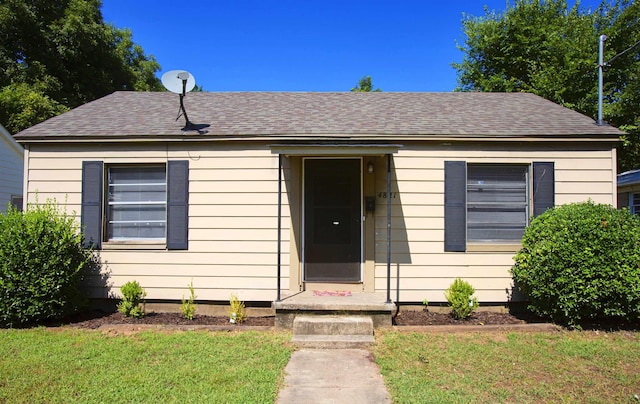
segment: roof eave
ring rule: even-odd
[[[222,141],[307,141],[311,140],[344,141],[354,140],[361,141],[383,141],[387,140],[400,141],[445,141],[449,142],[478,141],[514,141],[533,142],[537,141],[554,142],[572,141],[593,142],[619,142],[620,138],[614,134],[573,134],[553,135],[535,134],[537,135],[483,134],[313,134],[309,133],[293,134],[271,134],[267,135],[239,134],[225,135],[188,133],[179,135],[134,135],[119,136],[115,135],[101,136],[30,136],[20,137],[15,140],[20,144],[41,143],[87,143],[99,141],[104,142],[184,142],[201,141],[209,142]]]

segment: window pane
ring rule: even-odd
[[[108,173],[108,200],[107,209],[108,227],[107,231],[109,240],[138,239],[165,239],[166,235],[166,171],[165,166],[144,166],[138,167],[128,166],[126,167],[110,167]]]
[[[164,166],[146,166],[144,167],[112,167],[110,170],[110,179],[112,183],[121,184],[128,184],[151,183],[155,182],[158,183],[165,183],[166,175]]]
[[[144,223],[133,222],[129,223],[112,223],[110,226],[109,240],[115,240],[140,239],[165,239],[166,229],[165,223]]]
[[[165,205],[112,205],[109,211],[109,221],[154,221],[154,222],[166,220],[166,209]]]
[[[632,196],[631,212],[635,214],[640,214],[640,193],[633,193]]]
[[[469,241],[519,241],[522,237],[528,219],[527,186],[528,166],[488,165],[473,165],[469,164],[467,174],[467,237]]]
[[[165,193],[166,186],[165,184],[141,185],[136,184],[130,185],[124,185],[114,184],[109,186],[109,202],[138,202],[142,201],[151,202],[165,202],[166,196],[166,191]]]

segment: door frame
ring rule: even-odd
[[[363,167],[363,157],[357,156],[337,156],[315,157],[310,157],[304,156],[301,161],[302,183],[302,211],[301,209],[302,233],[301,276],[301,284],[363,284],[364,280],[364,265],[363,261],[364,255],[364,228],[363,203],[364,188]],[[359,281],[332,282],[322,282],[306,281],[306,259],[305,255],[306,249],[306,199],[305,195],[306,161],[309,160],[359,160],[359,166],[360,187],[359,192],[359,229],[360,233],[359,276]]]

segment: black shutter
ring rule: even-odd
[[[189,190],[188,192],[189,165],[187,160],[182,160],[178,161],[168,161],[167,180],[167,248],[170,250],[184,250],[188,249],[188,204]]]
[[[543,213],[547,210],[554,207],[555,203],[554,168],[554,162],[533,162],[533,191],[534,217]]]
[[[82,168],[82,186],[81,209],[81,227],[84,233],[84,244],[85,248],[91,247],[97,249],[101,248],[102,231],[103,193],[103,161],[83,161]]]
[[[445,218],[445,251],[458,252],[462,252],[466,251],[466,161],[445,161],[445,210],[444,214]]]

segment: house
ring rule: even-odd
[[[640,169],[637,169],[618,174],[617,179],[617,194],[618,198],[617,202],[619,208],[627,207],[635,214],[640,214]]]
[[[445,302],[444,291],[457,276],[471,282],[481,304],[502,304],[523,298],[513,293],[510,269],[524,229],[532,218],[552,206],[591,199],[596,203],[616,204],[616,144],[621,132],[614,127],[597,125],[592,119],[529,93],[188,93],[184,99],[189,125],[178,115],[179,97],[171,93],[117,92],[22,131],[15,138],[25,146],[27,201],[52,197],[76,213],[85,230],[86,239],[99,253],[113,291],[129,280],[138,280],[153,301],[176,301],[188,294],[187,285],[192,281],[199,300],[227,301],[232,293],[247,302],[270,302],[306,290],[385,293],[396,302]],[[94,297],[108,297],[109,289],[96,280],[91,291]]]
[[[9,132],[0,124],[0,213],[5,212],[8,205],[11,204],[22,210],[23,169],[23,148],[17,143]]]

